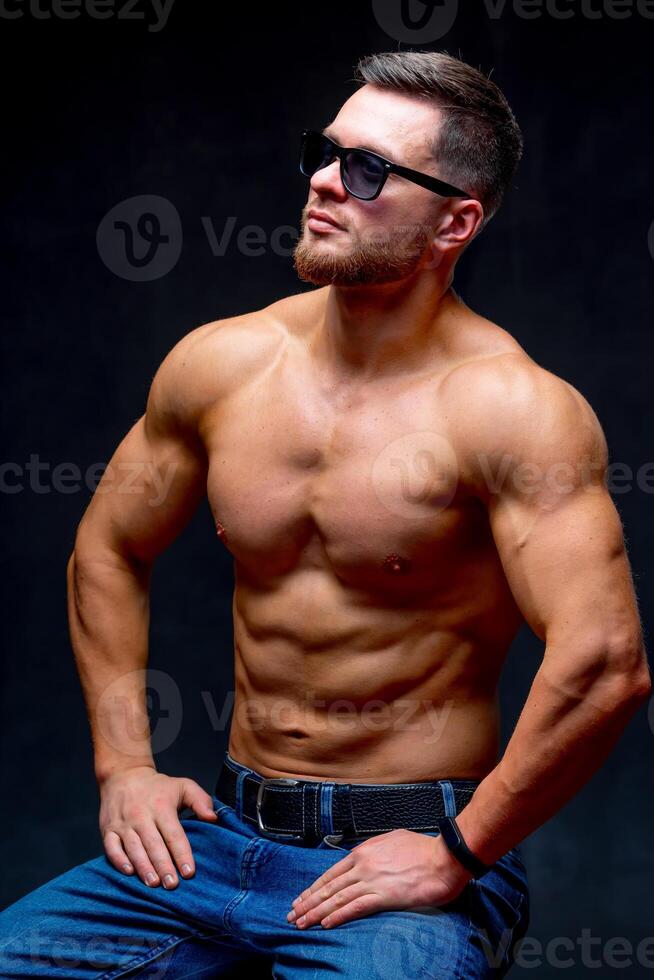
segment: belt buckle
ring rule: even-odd
[[[257,819],[259,828],[262,832],[271,834],[280,837],[292,839],[303,835],[294,833],[282,833],[268,829],[264,824],[261,814],[261,808],[263,800],[263,795],[266,785],[270,784],[287,785],[300,785],[300,780],[288,777],[262,777],[257,791],[256,806]]]

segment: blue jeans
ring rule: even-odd
[[[0,977],[4,979],[49,977],[72,980],[110,980],[127,977],[207,979],[211,977],[241,976],[243,969],[261,970],[260,975],[286,980],[336,975],[362,980],[394,980],[425,977],[447,980],[504,976],[513,961],[513,945],[527,931],[529,902],[526,874],[518,846],[506,853],[482,879],[469,881],[455,901],[429,909],[380,911],[327,929],[317,923],[303,930],[286,920],[293,899],[368,834],[332,842],[326,812],[323,806],[323,838],[316,843],[275,839],[242,816],[240,795],[233,808],[214,796],[217,825],[189,816],[181,819],[195,858],[196,874],[171,890],[147,887],[136,874],[128,876],[115,869],[104,854],[76,866],[27,894],[0,913]],[[441,781],[449,814],[456,815],[451,781]],[[254,772],[226,754],[226,761],[241,774]]]

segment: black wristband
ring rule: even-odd
[[[438,823],[441,835],[447,846],[457,859],[476,879],[490,871],[492,866],[487,865],[471,852],[466,844],[454,817],[447,816],[440,819]]]

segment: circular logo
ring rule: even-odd
[[[402,913],[395,911],[378,913],[375,918],[380,924],[371,945],[371,964],[374,971],[373,976],[382,980],[400,978],[420,978],[432,976],[435,964],[455,967],[459,959],[460,943],[457,922],[447,921],[448,913],[437,906],[424,909],[409,909]]]
[[[458,0],[372,0],[373,13],[379,25],[386,34],[399,41],[415,44],[430,43],[441,38],[451,30],[458,12]]]
[[[394,439],[385,446],[373,462],[371,478],[375,494],[382,505],[393,514],[410,519],[428,519],[451,504],[456,492],[459,475],[458,461],[451,443],[443,436],[430,430],[420,430]]]
[[[180,217],[174,205],[165,198],[154,195],[140,195],[125,200],[117,204],[104,216],[97,230],[96,239],[98,252],[103,262],[115,275],[130,281],[151,281],[161,278],[174,268],[181,253],[183,235]]]
[[[123,755],[139,757],[143,755],[144,736],[150,731],[152,752],[156,754],[168,748],[176,739],[181,728],[183,711],[180,691],[174,679],[164,671],[149,668],[130,671],[110,683],[98,699],[96,715],[102,736],[109,744]],[[145,685],[147,718],[134,707],[133,692]]]

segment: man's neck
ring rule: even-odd
[[[374,378],[397,376],[419,368],[434,359],[446,358],[456,337],[456,313],[461,311],[463,305],[451,286],[451,278],[446,282],[437,284],[433,276],[423,275],[408,281],[353,287],[330,286],[325,291],[323,315],[311,341],[312,354],[334,378],[346,383],[363,383]]]

